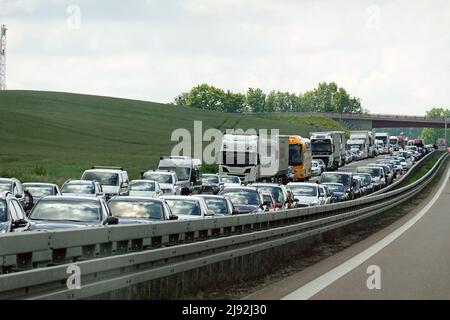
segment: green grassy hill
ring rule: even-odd
[[[79,178],[83,170],[94,165],[109,165],[122,166],[127,169],[132,178],[138,177],[140,170],[157,167],[160,155],[168,155],[175,143],[170,141],[172,130],[184,127],[192,132],[194,119],[203,121],[203,129],[216,128],[222,131],[231,128],[280,129],[281,134],[297,134],[309,137],[309,132],[334,127],[339,124],[326,120],[305,122],[300,119],[292,121],[222,113],[150,102],[78,94],[28,91],[0,91],[0,134],[2,138],[0,150],[0,177],[16,176],[23,181],[50,181],[61,183],[69,178]]]

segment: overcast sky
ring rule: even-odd
[[[0,0],[0,23],[8,24],[7,45],[7,89],[19,89],[64,91],[113,96],[169,103],[179,93],[201,83],[205,83],[243,93],[250,87],[261,87],[264,91],[277,90],[298,93],[313,89],[320,81],[334,81],[362,100],[363,105],[373,113],[424,114],[426,109],[435,106],[450,107],[450,0],[430,0],[367,1],[359,0],[331,1],[206,0],[138,0],[134,1],[42,0]]]

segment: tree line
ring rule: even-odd
[[[421,132],[420,136],[424,141],[425,143],[429,144],[433,144],[440,138],[444,138],[445,136],[445,131],[444,129],[436,128],[423,128]],[[426,112],[426,116],[428,117],[437,118],[450,118],[450,109],[444,108],[432,108]],[[450,137],[450,131],[448,128],[447,132],[447,136]]]
[[[223,112],[238,112],[242,113],[263,112],[330,112],[343,113],[343,112],[356,113],[369,112],[363,109],[359,98],[353,97],[347,93],[347,91],[333,82],[329,83],[323,82],[318,85],[314,90],[298,94],[273,90],[268,93],[263,92],[260,88],[249,88],[245,94],[226,91],[207,84],[201,84],[194,87],[188,92],[183,92],[174,99],[173,104]]]

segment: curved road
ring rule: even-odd
[[[418,207],[391,225],[358,243],[306,269],[249,296],[245,299],[287,299],[291,300],[304,299],[450,299],[450,169],[448,165],[437,185],[425,201]]]

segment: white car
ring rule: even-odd
[[[70,196],[93,197],[100,197],[104,199],[105,197],[101,184],[96,181],[80,180],[67,180],[61,188],[61,196]]]
[[[298,207],[306,207],[317,206],[325,204],[325,199],[322,195],[319,184],[313,183],[297,182],[287,183],[287,188],[291,190],[294,195],[294,199],[298,199]]]
[[[82,175],[81,180],[94,180],[100,183],[102,186],[106,199],[119,195],[128,195],[129,189],[129,180],[127,171],[120,167],[111,167],[95,166],[91,168],[93,169],[85,170]]]
[[[22,184],[23,188],[29,192],[32,196],[35,204],[40,198],[41,198],[45,196],[57,195],[61,195],[61,192],[59,186],[55,184],[51,183],[49,183],[27,182],[29,183],[24,183]]]
[[[174,195],[179,194],[179,186],[177,185],[178,179],[176,174],[174,171],[160,170],[149,170],[149,171],[141,173],[141,179],[146,180],[150,180],[158,182],[161,189],[164,195]]]
[[[224,188],[229,187],[238,187],[242,185],[242,182],[240,178],[241,177],[228,175],[226,176],[222,176],[221,179],[221,183],[223,183],[223,186]]]
[[[313,176],[320,176],[322,171],[320,166],[318,162],[314,160],[312,162],[311,171]]]
[[[159,197],[167,202],[170,208],[172,213],[177,216],[179,220],[186,220],[195,219],[210,218],[214,217],[214,212],[211,210],[209,210],[204,198],[197,196],[184,196],[165,196]]]
[[[147,197],[158,197],[162,195],[163,195],[163,191],[162,191],[158,182],[151,180],[133,180],[131,181],[130,182],[130,189],[129,194],[130,196]]]

